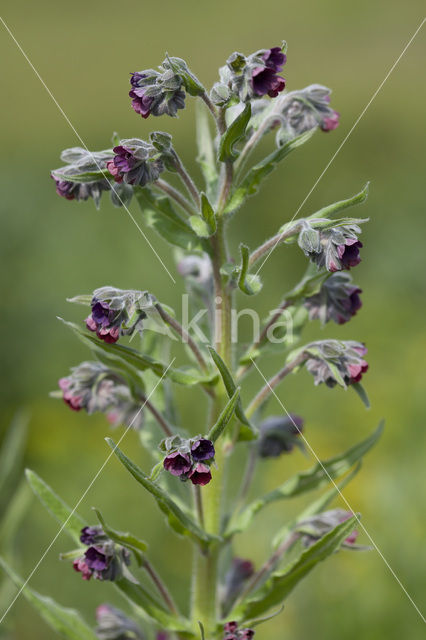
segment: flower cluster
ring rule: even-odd
[[[354,515],[352,512],[339,509],[334,509],[310,517],[298,523],[293,531],[300,536],[304,545],[309,547],[322,537],[334,529],[338,525],[346,521]],[[357,548],[355,545],[358,535],[357,530],[354,530],[344,541],[342,546],[348,548]]]
[[[177,110],[185,108],[185,99],[184,84],[181,76],[168,67],[163,63],[163,67],[159,67],[160,71],[150,69],[132,73],[130,81],[132,88],[129,94],[132,100],[132,108],[140,115],[146,119],[149,115],[160,116],[166,114],[173,117],[177,116]]]
[[[117,545],[106,536],[101,526],[84,527],[81,532],[80,541],[88,547],[82,556],[74,560],[73,565],[75,571],[81,573],[84,580],[89,580],[93,577],[95,579],[105,581],[113,581],[120,578],[123,574],[123,567],[130,565],[130,552],[123,547]]]
[[[106,167],[117,183],[125,183],[129,185],[144,187],[148,184],[156,181],[164,169],[164,165],[156,148],[151,144],[137,138],[122,139],[119,144],[113,148],[114,157],[107,162]]]
[[[300,232],[298,241],[299,245],[307,256],[320,268],[324,267],[329,271],[333,273],[341,270],[348,270],[360,263],[359,249],[363,246],[357,237],[361,232],[361,228],[355,224],[348,224],[319,231],[313,228],[305,221]]]
[[[290,453],[296,446],[304,450],[304,446],[299,437],[303,430],[304,420],[299,416],[292,414],[281,416],[272,416],[264,420],[259,426],[258,455],[263,458],[278,457],[283,453]]]
[[[304,349],[307,356],[306,365],[307,370],[313,375],[315,385],[323,383],[330,387],[334,387],[337,384],[344,386],[360,382],[364,373],[368,370],[368,363],[362,358],[367,352],[367,348],[361,343],[354,341],[325,340],[312,343]]]
[[[215,450],[213,443],[206,438],[199,436],[189,439],[184,439],[179,436],[173,436],[162,441],[159,448],[167,453],[163,462],[164,469],[173,475],[179,477],[181,481],[191,480],[192,484],[204,486],[209,483],[212,477],[210,469],[210,465],[214,462]]]
[[[283,105],[281,113],[283,117],[280,135],[281,143],[284,139],[290,139],[307,131],[317,127],[326,132],[336,129],[339,124],[339,113],[330,107],[330,98],[331,90],[326,87],[316,84],[307,87],[299,91],[294,91],[287,94],[282,101]]]
[[[229,96],[234,95],[243,103],[256,98],[261,98],[267,95],[272,98],[276,97],[285,87],[285,80],[280,75],[286,60],[286,56],[282,47],[273,47],[269,49],[263,49],[252,54],[247,57],[240,53],[235,52],[228,58],[226,66],[220,69],[220,82],[213,88],[216,95],[223,95],[222,87],[229,89]]]
[[[147,291],[123,290],[106,286],[94,290],[91,302],[91,313],[86,319],[86,325],[89,330],[95,332],[100,339],[107,343],[115,343],[123,335],[132,335],[135,330],[141,332],[143,327],[142,322],[147,316],[147,311],[153,308],[154,299]],[[78,297],[72,300],[78,301]]]
[[[143,415],[139,405],[135,402],[125,381],[117,374],[101,363],[95,362],[84,362],[76,367],[72,368],[69,376],[60,379],[58,384],[62,392],[62,397],[65,403],[74,411],[86,410],[90,415],[98,411],[106,414],[110,422],[115,425],[121,424],[132,425],[136,430],[142,425]]]
[[[238,623],[234,621],[230,621],[224,625],[224,633],[223,640],[249,640],[254,637],[255,633],[252,629],[248,628],[244,628],[240,629]]]
[[[96,617],[98,625],[95,631],[96,637],[100,640],[145,640],[145,635],[135,622],[126,616],[126,614],[119,609],[108,604],[101,604],[96,610]]]
[[[125,185],[118,187],[113,187],[109,181],[106,171],[108,162],[112,159],[113,155],[112,151],[108,150],[96,152],[91,152],[83,148],[77,147],[63,150],[61,158],[67,165],[52,171],[51,176],[55,182],[57,194],[69,200],[85,201],[90,198],[94,200],[96,207],[99,208],[102,192],[111,190],[111,201],[116,206],[121,206],[128,203],[132,196],[132,190]]]
[[[343,324],[349,321],[357,312],[361,308],[362,304],[360,297],[361,289],[353,284],[350,275],[345,273],[333,273],[322,285],[320,291],[316,294],[305,299],[304,306],[308,309],[310,320],[319,319],[323,325],[331,319],[338,324]]]

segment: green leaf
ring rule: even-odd
[[[145,613],[162,627],[172,631],[187,633],[191,634],[192,628],[189,621],[179,616],[170,614],[157,599],[151,595],[151,590],[139,583],[134,582],[123,577],[122,579],[115,581],[115,586],[136,609],[136,611],[140,610],[141,616]]]
[[[0,480],[1,512],[6,507],[10,498],[10,494],[14,489],[18,478],[17,477],[22,471],[22,463],[26,439],[29,417],[25,412],[21,411],[16,413],[9,426],[5,435],[0,451]]]
[[[22,480],[10,499],[8,506],[0,522],[0,545],[2,549],[14,549],[16,541],[16,535],[20,528],[22,522],[28,512],[33,497],[32,493],[24,480]]]
[[[247,295],[254,295],[260,292],[262,285],[259,276],[252,274],[248,274],[250,252],[248,247],[244,244],[240,244],[241,262],[239,269],[238,285],[241,291],[242,291]]]
[[[349,198],[324,207],[316,212],[310,215],[308,219],[319,218],[328,218],[339,213],[343,210],[347,208],[364,202],[368,198],[369,183],[367,183],[361,191],[357,194]]]
[[[217,226],[216,219],[214,210],[208,199],[206,195],[202,191],[201,196],[201,214],[208,227],[210,234],[208,235],[212,235],[216,232]]]
[[[192,96],[199,96],[205,93],[205,89],[198,79],[190,70],[186,62],[182,59],[178,57],[170,57],[166,54],[166,60],[163,64],[167,67],[166,61],[175,74],[180,76],[185,86],[186,91]]]
[[[55,170],[53,173],[55,178],[69,182],[80,183],[88,183],[105,180],[108,180],[112,183],[114,183],[114,178],[106,169],[102,171],[91,171],[83,172],[79,174],[72,175]]]
[[[208,347],[213,360],[219,371],[229,398],[232,398],[237,390],[237,386],[234,381],[231,373],[223,360],[213,347]],[[248,440],[255,439],[256,437],[255,431],[244,413],[240,396],[236,400],[235,413],[243,426],[240,430],[240,440]]]
[[[208,238],[211,234],[209,227],[205,220],[199,216],[190,216],[189,221],[191,227],[198,237],[203,238]]]
[[[310,263],[308,267],[307,271],[301,281],[291,290],[285,294],[284,299],[289,302],[293,303],[306,297],[310,297],[318,293],[324,283],[332,274],[326,270],[318,271],[316,265]]]
[[[107,442],[120,461],[137,481],[140,484],[155,498],[159,507],[166,515],[172,528],[180,534],[185,535],[189,537],[204,547],[208,546],[211,542],[217,538],[208,534],[204,531],[190,518],[183,512],[163,489],[158,485],[150,480],[149,476],[146,474],[121,451],[111,438],[106,438]]]
[[[191,227],[175,210],[167,196],[156,196],[147,188],[136,188],[134,192],[139,205],[148,226],[152,228],[169,243],[185,250],[193,250],[202,247],[206,250],[205,246],[200,240]]]
[[[282,571],[274,572],[253,598],[244,603],[229,615],[232,619],[239,618],[245,621],[262,615],[275,606],[280,605],[302,579],[319,563],[338,551],[344,541],[353,530],[358,519],[356,515],[338,525],[309,548],[301,553],[299,557]]]
[[[213,425],[208,434],[208,439],[212,441],[212,442],[216,442],[223,433],[235,412],[237,403],[239,399],[240,393],[240,388],[237,388],[235,392],[226,405],[220,415],[215,425]]]
[[[299,147],[309,140],[313,134],[315,130],[310,130],[293,139],[281,147],[280,147],[250,169],[240,184],[233,193],[226,206],[224,213],[232,213],[239,208],[247,197],[255,194],[259,190],[262,180],[268,176],[276,167],[290,152]]]
[[[251,104],[248,102],[243,110],[228,127],[221,139],[219,144],[218,157],[221,162],[231,161],[232,162],[236,160],[238,156],[238,152],[235,151],[234,146],[245,134],[247,126],[251,116]]]
[[[360,397],[366,408],[370,408],[370,402],[367,393],[364,388],[362,384],[359,382],[357,382],[350,385],[358,395]]]
[[[33,491],[53,517],[61,524],[63,529],[72,537],[74,541],[80,544],[80,537],[81,529],[85,527],[87,523],[56,494],[49,485],[48,485],[33,471],[28,468],[25,472],[28,481]]]
[[[360,461],[348,475],[339,483],[334,486],[306,507],[295,519],[288,523],[282,528],[278,532],[274,537],[272,544],[274,549],[278,548],[283,541],[290,535],[292,530],[296,527],[298,523],[307,519],[324,511],[358,473],[361,468],[362,464]]]
[[[208,114],[205,107],[201,102],[197,101],[196,108],[196,129],[198,152],[197,161],[200,166],[206,185],[207,194],[209,198],[214,196],[215,187],[218,180],[218,176],[216,164],[214,146],[209,124]]]
[[[130,533],[117,531],[108,526],[99,510],[95,508],[93,510],[96,514],[99,521],[105,533],[110,539],[133,552],[139,565],[143,566],[143,557],[148,547],[146,543]]]
[[[229,537],[239,532],[246,530],[257,514],[265,507],[273,502],[298,496],[310,491],[321,488],[329,484],[331,480],[340,477],[349,471],[377,442],[383,430],[384,425],[383,420],[371,435],[345,452],[323,462],[318,462],[309,470],[300,472],[289,479],[276,489],[255,500],[232,519],[225,536]]]
[[[36,608],[41,616],[51,628],[58,632],[61,636],[70,640],[96,640],[97,636],[84,620],[80,616],[78,612],[72,609],[63,607],[50,598],[40,594],[27,585],[21,577],[17,575],[11,567],[6,563],[4,559],[0,558],[0,565],[5,573],[7,573],[18,589],[22,589],[22,593],[27,600]]]

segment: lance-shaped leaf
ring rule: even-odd
[[[205,193],[201,193],[201,215],[207,226],[209,231],[209,235],[213,235],[216,231],[217,226],[215,213],[213,208]]]
[[[235,151],[234,146],[245,134],[251,115],[251,104],[248,102],[243,110],[228,127],[221,139],[219,145],[218,157],[221,162],[231,161],[231,162],[235,161],[239,154]]]
[[[134,609],[142,615],[146,613],[149,617],[157,622],[160,626],[169,630],[189,634],[193,638],[193,630],[189,621],[177,615],[173,615],[166,610],[161,602],[158,601],[156,597],[152,596],[151,591],[141,584],[125,578],[116,581],[115,585],[125,598],[132,604]]]
[[[35,608],[48,625],[62,636],[71,640],[96,640],[97,636],[94,632],[75,610],[63,607],[50,598],[40,594],[27,585],[21,577],[17,575],[9,565],[0,557],[0,565],[4,571],[11,579],[15,584],[18,589],[22,589],[22,594]]]
[[[325,510],[336,497],[341,494],[343,488],[347,486],[352,479],[356,476],[361,468],[362,464],[360,461],[351,472],[340,482],[327,491],[317,499],[311,503],[294,519],[281,528],[275,536],[272,542],[273,549],[276,549],[291,534],[292,530],[296,527],[297,523],[305,520],[312,516],[320,513]]]
[[[168,56],[167,54],[166,59],[162,64],[166,67],[170,67],[173,72],[180,76],[184,84],[186,91],[192,96],[199,96],[205,93],[205,89],[198,79],[190,70],[185,60],[178,57]]]
[[[235,392],[226,405],[219,416],[218,420],[216,422],[212,427],[209,432],[207,438],[215,443],[225,430],[235,412],[236,408],[239,398],[240,392],[240,388],[237,388]]]
[[[197,101],[196,108],[196,130],[198,151],[197,162],[199,163],[206,185],[207,194],[209,198],[213,196],[215,188],[218,178],[213,141],[209,125],[208,115],[204,105]]]
[[[208,347],[213,360],[219,371],[229,398],[233,397],[237,389],[237,387],[231,373],[223,360],[213,347]],[[243,425],[240,429],[239,440],[251,440],[257,437],[256,436],[255,432],[247,417],[245,416],[242,405],[241,398],[238,397],[235,408],[235,414]]]
[[[309,140],[313,134],[315,130],[310,130],[293,139],[277,149],[261,161],[252,167],[247,173],[240,184],[233,193],[225,209],[224,213],[232,213],[239,208],[247,197],[255,194],[259,190],[262,180],[267,177],[290,152],[299,147]]]
[[[366,391],[362,384],[360,382],[356,382],[351,384],[351,388],[356,392],[364,404],[366,408],[370,408],[370,402]]]
[[[308,219],[321,218],[328,218],[335,215],[339,213],[343,210],[349,207],[359,204],[363,203],[368,197],[369,184],[368,182],[361,191],[350,198],[337,202],[322,208],[314,213],[310,215]]]
[[[88,524],[56,494],[51,487],[40,478],[34,471],[27,469],[25,473],[28,481],[33,491],[42,503],[58,522],[62,525],[62,529],[66,531],[73,539],[76,543],[80,544],[80,536],[81,530]]]
[[[277,501],[294,497],[313,490],[322,488],[335,479],[340,477],[346,473],[375,445],[383,430],[384,425],[382,421],[372,435],[354,446],[347,451],[323,462],[319,462],[309,470],[301,472],[289,479],[276,489],[255,500],[234,517],[231,521],[225,536],[229,537],[246,529],[250,525],[257,513],[269,504]]]
[[[143,566],[143,557],[148,547],[146,543],[130,533],[117,531],[109,526],[105,521],[101,513],[98,509],[94,508],[94,511],[105,533],[111,540],[133,552],[139,565]]]
[[[239,275],[238,278],[238,285],[241,291],[242,291],[247,295],[254,295],[260,292],[262,285],[260,278],[257,274],[248,274],[250,253],[249,249],[245,244],[240,244],[241,264],[238,270]]]
[[[14,490],[19,477],[22,471],[22,462],[25,446],[28,423],[29,418],[27,414],[21,411],[16,414],[12,420],[4,437],[0,452],[0,514],[7,507],[11,494]]]
[[[241,619],[245,621],[261,616],[273,607],[280,605],[303,578],[320,562],[324,560],[337,551],[345,540],[354,529],[358,518],[355,515],[337,526],[306,550],[302,552],[298,558],[282,571],[274,572],[253,598],[247,601],[230,614],[231,619]]]
[[[147,225],[153,229],[170,244],[177,246],[185,250],[191,250],[199,248],[202,246],[204,250],[210,250],[209,246],[202,242],[187,222],[176,211],[167,196],[156,196],[147,188],[135,188],[135,194],[136,198],[143,214]]]
[[[88,183],[100,181],[107,180],[114,185],[114,179],[109,172],[105,169],[106,170],[101,170],[82,172],[78,174],[64,173],[59,170],[55,170],[51,173],[55,176],[54,177],[60,180],[77,183]]]
[[[119,460],[131,474],[155,499],[159,507],[167,516],[170,524],[175,531],[182,535],[188,536],[204,548],[217,539],[204,531],[188,516],[179,507],[170,497],[170,495],[154,482],[135,464],[121,451],[111,438],[106,438],[107,442]]]

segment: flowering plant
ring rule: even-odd
[[[327,338],[300,345],[303,329],[309,321],[347,323],[361,308],[360,291],[347,272],[360,263],[361,225],[367,220],[343,216],[344,210],[367,199],[367,187],[352,197],[325,207],[304,218],[291,219],[253,251],[241,243],[239,257],[230,255],[227,242],[228,222],[261,187],[262,182],[294,150],[306,143],[317,130],[328,132],[338,127],[339,115],[330,105],[330,90],[318,84],[286,93],[282,72],[286,59],[286,44],[250,54],[233,53],[219,72],[219,79],[208,92],[183,59],[167,56],[158,70],[149,69],[131,73],[129,94],[133,110],[144,119],[164,115],[175,117],[186,104],[187,96],[198,98],[197,121],[198,160],[205,183],[202,191],[187,171],[168,133],[154,130],[147,140],[113,138],[113,148],[94,152],[79,147],[62,152],[64,166],[51,172],[59,195],[69,200],[93,200],[98,208],[103,192],[109,192],[113,205],[126,208],[134,197],[147,224],[175,249],[178,273],[183,277],[199,324],[179,322],[177,314],[150,292],[105,286],[70,300],[87,308],[80,324],[65,323],[92,351],[93,359],[73,367],[69,375],[59,380],[59,395],[73,411],[104,412],[111,423],[135,429],[154,460],[150,471],[140,469],[111,438],[107,439],[113,453],[141,487],[151,494],[175,534],[188,537],[195,549],[188,609],[180,612],[169,589],[150,562],[146,544],[137,535],[114,530],[96,509],[97,522],[86,523],[31,470],[26,474],[33,489],[78,546],[63,555],[83,580],[111,581],[127,601],[128,613],[102,603],[97,611],[98,626],[93,630],[78,614],[44,598],[25,585],[24,592],[52,626],[68,638],[118,640],[127,638],[164,637],[234,640],[253,637],[256,625],[278,612],[294,587],[320,562],[342,548],[356,549],[358,514],[329,507],[344,485],[357,473],[361,459],[377,441],[382,427],[347,451],[288,478],[275,490],[250,502],[249,492],[258,461],[308,449],[303,418],[284,409],[280,415],[265,417],[263,411],[276,386],[289,375],[306,368],[316,383],[354,389],[367,406],[369,402],[361,381],[368,368],[364,343]],[[248,347],[238,343],[234,326],[237,290],[250,299],[261,291],[260,267],[277,247],[298,245],[308,259],[305,275],[287,293]],[[328,487],[326,491],[273,536],[271,555],[260,568],[231,552],[236,534],[247,529],[268,504]],[[173,385],[191,386],[194,394],[205,394],[210,405],[204,428],[179,424],[173,409]],[[282,352],[283,366],[250,401],[244,394],[245,379],[271,347]],[[244,449],[248,464],[236,495],[226,483],[226,469],[237,449]],[[163,358],[174,335],[184,343],[190,365],[178,368]],[[276,139],[268,156],[251,165],[251,151],[273,131]],[[151,578],[151,589],[139,578],[142,570]]]

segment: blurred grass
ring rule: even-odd
[[[152,128],[168,129],[189,168],[193,157],[193,104],[176,120],[141,121],[128,106],[128,72],[161,63],[164,51],[184,57],[207,85],[215,80],[216,69],[234,49],[246,52],[277,44],[284,36],[290,44],[286,75],[289,90],[317,81],[334,88],[332,103],[342,114],[341,126],[334,134],[318,135],[267,182],[261,194],[232,222],[233,247],[242,239],[253,247],[293,214],[423,17],[422,3],[376,2],[265,2],[246,1],[131,3],[74,1],[72,6],[40,0],[36,5],[19,0],[4,11],[4,19],[90,149],[106,148],[114,129],[123,137],[147,135]],[[363,236],[363,261],[353,274],[363,291],[364,308],[347,327],[328,327],[320,334],[366,341],[371,368],[365,380],[373,407],[367,414],[353,392],[315,388],[306,373],[290,379],[278,394],[288,409],[305,416],[308,441],[323,458],[362,438],[384,416],[388,422],[385,436],[345,495],[362,514],[364,524],[419,607],[424,601],[424,444],[425,263],[424,128],[425,85],[419,81],[426,43],[424,32],[416,39],[303,209],[305,213],[358,191],[367,180],[371,180],[370,198],[360,214],[372,217]],[[106,199],[98,213],[91,202],[78,205],[57,198],[49,175],[62,149],[80,143],[4,29],[0,40],[2,96],[1,115],[3,152],[0,159],[3,269],[1,326],[3,363],[0,373],[4,428],[17,407],[27,406],[32,416],[26,464],[33,467],[73,505],[109,454],[102,438],[109,433],[103,418],[74,414],[46,395],[63,373],[89,355],[57,321],[56,314],[78,320],[81,314],[64,301],[67,296],[88,292],[104,284],[149,289],[170,305],[179,306],[179,293],[124,211],[113,209]],[[375,639],[397,640],[404,634],[415,640],[422,638],[423,623],[377,553],[358,555],[342,553],[317,569],[287,603],[285,612],[258,631],[260,638]],[[186,542],[174,542],[148,497],[141,494],[115,461],[110,462],[81,509],[87,517],[94,503],[117,528],[132,528],[151,543],[151,554],[183,604],[187,591],[190,554]],[[33,578],[33,587],[56,596],[59,602],[82,608],[90,620],[96,605],[111,594],[106,584],[82,584],[69,567],[58,564],[57,554],[69,546],[61,536]],[[264,316],[303,270],[303,258],[296,250],[277,250],[262,271],[266,287],[254,303]],[[17,536],[22,552],[20,573],[28,574],[58,529],[35,503]],[[261,532],[275,530],[300,504],[271,506],[260,526],[238,540],[237,551],[261,563],[270,542]],[[55,637],[21,599],[8,616],[10,638],[24,640]],[[265,491],[307,463],[298,454],[263,466],[256,490]],[[199,433],[203,405],[196,406],[191,392],[183,392],[180,405],[191,430]],[[147,235],[173,273],[172,253],[149,229]],[[261,365],[264,373],[275,371],[279,360],[272,358]],[[261,382],[253,373],[248,389],[256,390]],[[124,449],[131,452],[136,438],[130,433]],[[310,329],[309,336],[320,335],[318,324]],[[140,464],[149,464],[141,451]]]

